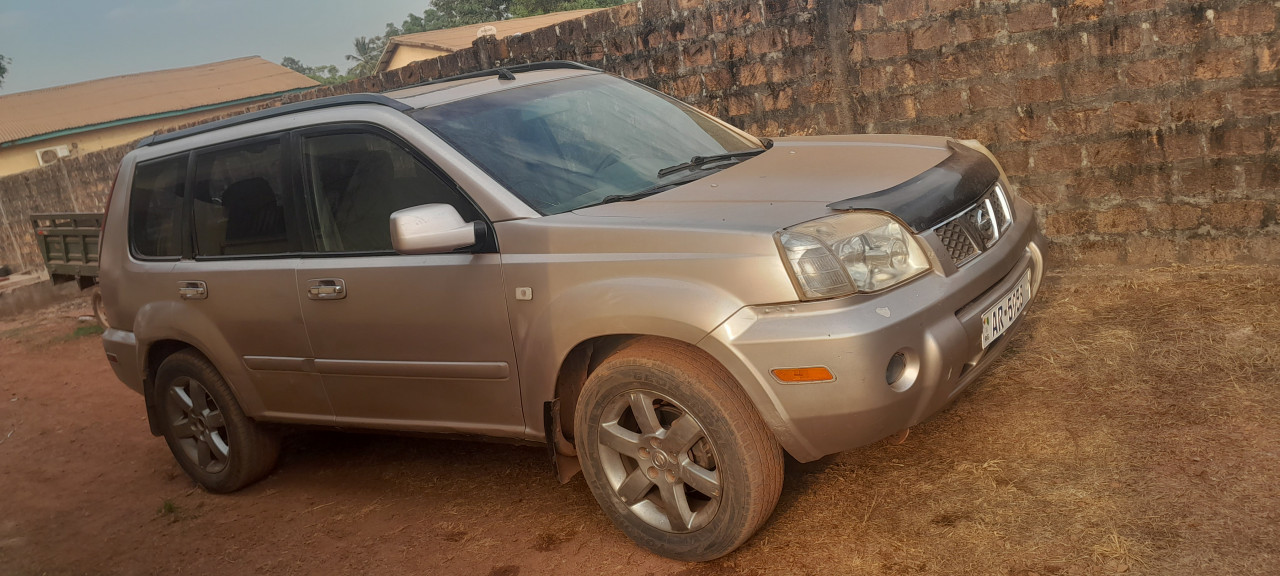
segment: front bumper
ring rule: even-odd
[[[738,378],[786,451],[802,462],[871,443],[923,421],[947,405],[999,355],[1022,324],[1021,318],[984,350],[981,345],[982,314],[1014,287],[1029,269],[1034,300],[1043,272],[1044,240],[1032,222],[1030,206],[1020,202],[1021,217],[998,244],[958,270],[952,266],[885,292],[818,302],[744,307],[698,344],[718,358]],[[824,365],[836,376],[833,382],[782,385],[771,376],[772,369]],[[907,366],[902,378],[890,386],[886,380],[886,366],[896,353],[904,354]]]

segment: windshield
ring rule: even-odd
[[[506,90],[415,111],[411,115],[450,144],[533,208],[544,214],[555,214],[606,201],[656,192],[669,184],[682,183],[747,157],[743,154],[720,162],[678,167],[694,158],[760,150],[761,144],[750,136],[727,127],[684,104],[630,82],[603,74],[593,74]],[[676,166],[679,170],[659,172]]]

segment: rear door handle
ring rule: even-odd
[[[342,279],[334,278],[326,278],[322,279],[312,279],[308,281],[310,285],[308,289],[308,298],[315,300],[331,300],[342,299],[346,297],[346,292],[345,283]]]
[[[207,299],[208,296],[206,283],[203,281],[178,281],[178,291],[182,299],[192,300],[197,299]]]

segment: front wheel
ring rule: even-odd
[[[154,390],[157,411],[164,437],[179,464],[190,477],[210,492],[223,493],[235,491],[262,478],[273,469],[279,453],[279,438],[268,429],[248,418],[240,408],[226,382],[212,364],[198,352],[189,349],[177,352],[166,358],[158,368]]]
[[[596,499],[616,526],[640,545],[660,555],[681,560],[700,561],[713,559],[731,552],[750,538],[769,517],[780,495],[784,465],[780,447],[732,376],[715,362],[676,342],[644,339],[623,348],[604,361],[585,382],[576,412],[576,443],[584,475]]]

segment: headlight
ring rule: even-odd
[[[917,276],[930,268],[927,256],[914,236],[895,220],[884,214],[872,212],[849,212],[819,219],[783,229],[776,234],[776,238],[804,299],[818,299],[842,296],[857,292],[871,292],[885,289]]]

